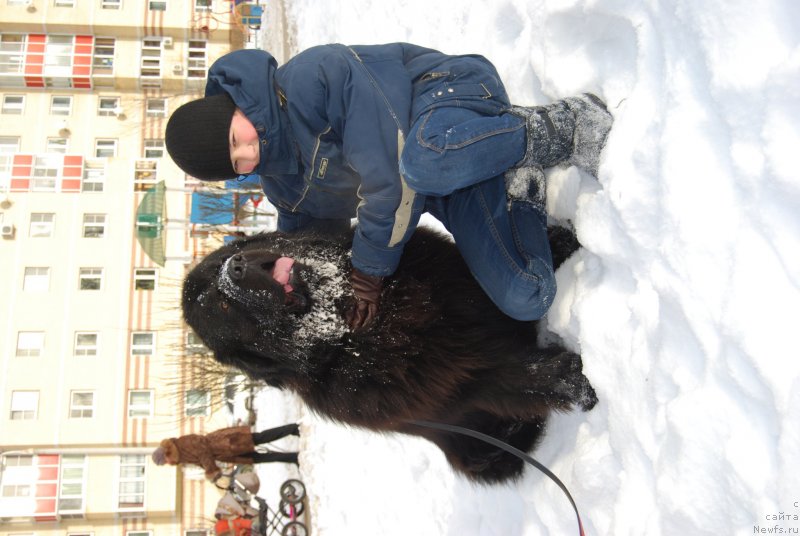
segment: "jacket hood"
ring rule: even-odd
[[[277,61],[266,51],[254,49],[245,49],[232,52],[218,59],[210,68],[205,93],[206,97],[226,92],[253,124],[261,140],[261,150],[259,166],[253,172],[263,175],[285,175],[297,173],[298,165],[294,142],[288,117],[282,108],[276,91],[275,74],[277,70]]]
[[[181,462],[180,456],[180,452],[175,443],[174,438],[169,438],[161,441],[160,446],[164,451],[166,457],[169,461],[167,463],[175,465]]]

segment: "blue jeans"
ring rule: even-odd
[[[555,297],[556,287],[546,227],[546,216],[527,202],[508,203],[503,173],[522,159],[526,146],[526,131],[523,119],[511,114],[488,115],[465,107],[443,106],[425,112],[413,123],[401,156],[400,169],[409,186],[418,193],[428,196],[425,208],[447,228],[475,278],[494,303],[506,314],[518,320],[533,320],[543,317]]]

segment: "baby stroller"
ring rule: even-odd
[[[281,498],[277,512],[270,508],[265,500],[257,495],[260,485],[258,477],[254,472],[241,472],[240,467],[236,465],[232,471],[216,482],[217,486],[227,491],[219,502],[214,516],[218,519],[214,529],[217,536],[307,536],[306,526],[297,519],[304,511],[305,487],[301,480],[291,479],[284,482],[279,489]],[[256,500],[257,508],[252,507],[251,500]]]

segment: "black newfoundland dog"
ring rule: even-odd
[[[512,455],[479,440],[414,425],[409,421],[424,420],[466,427],[500,439],[527,453],[533,449],[543,434],[550,411],[566,411],[576,405],[587,411],[597,403],[595,392],[582,373],[581,357],[557,345],[537,345],[537,322],[518,322],[500,312],[476,283],[451,240],[439,234],[420,228],[406,246],[398,271],[385,282],[378,322],[366,332],[352,333],[341,316],[351,294],[348,285],[350,235],[334,237],[315,234],[264,234],[237,240],[208,255],[185,279],[182,300],[184,319],[213,352],[216,359],[270,385],[295,391],[314,412],[339,422],[383,432],[400,432],[428,438],[442,450],[451,466],[476,482],[491,483],[519,477],[524,463]],[[578,247],[571,232],[552,228],[549,237],[557,266]]]

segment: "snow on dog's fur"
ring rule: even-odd
[[[591,409],[598,399],[583,372],[580,357],[562,347],[537,345],[537,322],[519,322],[501,313],[478,286],[450,239],[420,228],[406,246],[398,270],[384,282],[379,319],[369,331],[352,333],[341,318],[351,293],[347,280],[351,234],[333,237],[314,234],[264,234],[235,241],[210,254],[185,277],[182,302],[185,320],[219,360],[273,386],[293,390],[316,413],[339,422],[383,432],[399,432],[426,437],[439,447],[456,470],[477,481],[490,483],[519,477],[523,463],[514,456],[477,440],[412,425],[411,420],[425,420],[467,427],[498,438],[523,451],[531,451],[543,435],[546,419],[553,410]],[[550,232],[554,260],[558,265],[578,246],[571,234]]]

